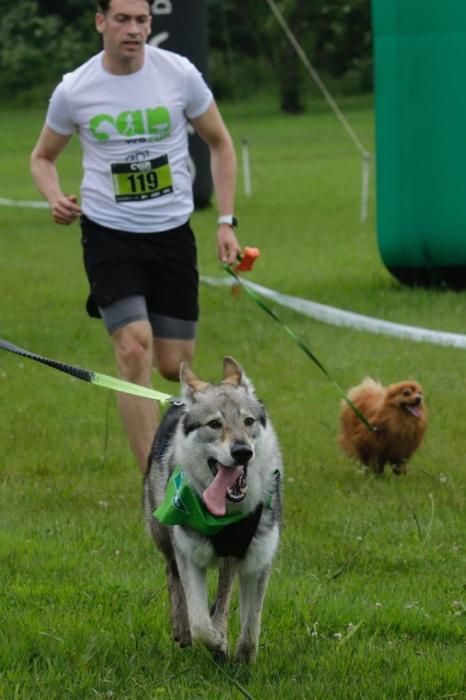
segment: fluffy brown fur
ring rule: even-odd
[[[403,381],[386,387],[370,378],[365,378],[361,384],[350,389],[347,395],[374,428],[372,432],[355,414],[346,402],[342,401],[341,414],[341,430],[338,441],[345,452],[377,473],[383,473],[386,464],[390,464],[396,474],[406,474],[406,463],[421,443],[427,426],[427,412],[423,397],[422,387],[416,381]]]

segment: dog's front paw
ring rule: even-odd
[[[401,475],[406,475],[407,473],[407,467],[406,462],[400,462],[402,463],[393,464],[392,466],[392,470],[394,474],[398,476]]]
[[[191,631],[193,641],[200,642],[217,656],[220,657],[226,657],[228,651],[227,638],[211,625],[207,626],[198,626],[194,625]]]
[[[250,642],[242,641],[240,640],[237,645],[235,657],[236,663],[251,664],[256,660],[258,650],[257,645]]]
[[[184,628],[180,628],[173,631],[173,638],[176,644],[181,648],[187,647],[191,646],[191,635],[190,631]]]

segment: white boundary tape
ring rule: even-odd
[[[385,321],[321,304],[296,297],[285,295],[249,281],[243,280],[243,284],[249,287],[263,297],[270,299],[285,307],[292,309],[318,321],[331,325],[346,327],[378,334],[386,335],[416,342],[425,342],[438,345],[466,349],[466,335],[432,330]],[[201,276],[201,281],[212,286],[230,286],[235,284],[234,280]]]
[[[0,197],[0,205],[3,206],[19,207],[24,208],[33,208],[48,209],[50,208],[48,203],[44,201],[16,200]]]
[[[327,324],[355,329],[417,342],[423,342],[462,349],[466,349],[466,335],[432,330],[385,321],[352,312],[346,311],[296,297],[285,295],[249,281],[243,279],[243,283],[264,297],[270,299],[283,306],[289,308],[309,317]],[[42,201],[14,200],[0,197],[0,206],[8,206],[45,209],[49,207],[49,203]],[[235,284],[234,280],[201,276],[201,281],[212,286],[231,286]]]

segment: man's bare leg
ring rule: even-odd
[[[130,323],[114,332],[112,338],[120,377],[128,381],[145,386],[150,387],[153,362],[153,348],[152,327],[148,321],[141,320]],[[128,437],[131,448],[136,457],[141,473],[146,474],[152,444],[158,423],[158,405],[156,401],[138,397],[129,394],[117,393],[117,401],[122,421]]]
[[[174,381],[179,381],[180,362],[184,362],[190,366],[193,359],[195,348],[195,340],[178,340],[162,338],[154,338],[154,365],[162,376],[166,379]]]
[[[179,381],[179,366],[182,361],[191,364],[195,346],[195,340],[152,339],[152,325],[147,321],[142,320],[130,323],[114,332],[112,338],[120,377],[128,381],[150,387],[153,367],[157,368],[162,376],[168,380]],[[158,423],[159,414],[157,401],[119,393],[117,399],[119,410],[132,450],[135,455],[142,474],[146,473],[148,466],[148,460]]]

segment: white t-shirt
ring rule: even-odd
[[[193,212],[192,184],[189,163],[187,120],[203,115],[213,100],[212,93],[199,72],[189,60],[172,52],[146,45],[143,68],[129,75],[112,75],[102,68],[103,51],[74,71],[65,75],[51,97],[46,122],[51,129],[65,136],[77,130],[82,144],[84,173],[81,185],[81,204],[84,215],[106,227],[141,233],[163,231],[184,224]]]

